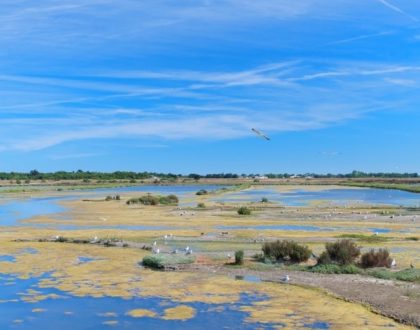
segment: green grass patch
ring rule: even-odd
[[[339,184],[342,185],[346,186],[363,187],[369,188],[386,189],[392,189],[406,191],[416,193],[420,193],[420,186],[416,185],[408,184],[390,183],[372,182],[362,182],[346,181],[348,182],[343,182]]]
[[[321,264],[308,268],[308,271],[316,273],[327,274],[359,274],[363,271],[356,266],[352,264],[347,265],[327,264]]]
[[[155,269],[163,269],[168,266],[172,266],[186,264],[190,264],[194,262],[196,257],[192,256],[184,256],[172,255],[158,254],[156,255],[149,255],[144,257],[142,261],[143,266]]]
[[[165,196],[159,195],[152,195],[148,194],[146,195],[130,199],[125,203],[128,205],[133,204],[154,205],[177,205],[179,201],[178,197],[177,196],[172,194],[170,195]]]
[[[378,269],[372,270],[367,272],[367,274],[378,278],[390,280],[397,280],[411,282],[420,282],[420,269],[414,269],[408,268],[410,269],[406,269],[395,272],[387,270],[388,269]]]
[[[384,242],[390,240],[390,237],[381,236],[377,235],[373,235],[355,234],[343,234],[336,237],[338,238],[357,239],[357,240],[365,242],[370,243]]]

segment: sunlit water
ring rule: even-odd
[[[316,191],[307,191],[302,189],[284,192],[280,192],[273,189],[249,189],[231,193],[227,193],[222,196],[214,198],[214,201],[223,202],[259,202],[263,197],[267,198],[270,202],[277,202],[287,206],[306,206],[314,202],[324,201],[328,205],[334,205],[339,206],[359,204],[380,205],[402,206],[409,207],[420,207],[420,194],[418,193],[387,189],[371,189],[356,188],[354,189],[335,189]]]
[[[119,329],[255,329],[273,329],[284,324],[274,324],[250,323],[245,321],[249,314],[239,309],[244,306],[248,306],[265,298],[260,296],[242,294],[239,302],[228,304],[216,304],[194,303],[182,304],[193,308],[196,312],[195,316],[186,320],[163,320],[165,309],[176,307],[180,304],[160,297],[145,298],[141,297],[127,299],[104,297],[105,298],[77,297],[55,289],[44,289],[38,287],[39,278],[32,278],[24,280],[9,276],[0,276],[0,329],[49,329],[72,330],[76,328],[83,329],[104,329],[114,326]],[[22,298],[31,290],[36,290],[38,295],[56,295],[56,297],[36,302],[25,302]],[[147,317],[135,318],[127,314],[132,309],[145,309],[155,313],[155,317]],[[329,323],[321,321],[307,324],[307,328],[318,329],[329,329]]]

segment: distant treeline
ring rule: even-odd
[[[275,174],[271,173],[267,174],[244,174],[222,173],[202,175],[193,173],[186,175],[167,173],[142,172],[119,171],[108,173],[100,172],[84,171],[80,170],[71,172],[62,171],[47,173],[43,173],[36,170],[33,170],[27,173],[9,172],[10,173],[0,172],[0,180],[52,180],[56,181],[61,180],[102,180],[106,181],[111,180],[132,180],[159,179],[174,180],[180,178],[188,178],[198,180],[204,178],[222,178],[226,179],[243,178],[294,178],[298,177],[303,178],[419,178],[419,173],[369,173],[358,171],[354,171],[347,174],[318,174],[314,173],[296,174]]]
[[[86,171],[81,170],[70,172],[62,171],[47,173],[43,173],[36,170],[33,170],[28,173],[24,173],[12,172],[8,173],[0,172],[0,180],[56,180],[54,181],[63,180],[137,180],[150,179],[155,177],[158,178],[175,179],[179,177],[179,175],[168,173],[140,172],[118,171],[110,173]]]

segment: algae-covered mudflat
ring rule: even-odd
[[[69,329],[76,327],[90,329],[113,328],[182,329],[219,328],[244,329],[268,328],[359,329],[408,328],[419,325],[420,287],[416,267],[420,267],[420,210],[420,195],[416,193],[336,186],[250,185],[236,187],[207,185],[115,187],[85,190],[57,191],[47,188],[31,194],[7,194],[0,205],[0,328],[6,329],[62,328]],[[325,244],[346,238],[359,245],[362,252],[380,248],[387,249],[396,263],[392,268],[368,270],[360,269],[357,274],[322,274],[311,271]],[[264,262],[260,259],[263,243],[286,239],[305,245],[312,250],[312,255],[306,263]],[[144,256],[160,254],[166,260],[179,260],[188,255],[190,263],[170,266],[166,271],[158,271],[142,266]],[[126,202],[142,196],[170,195],[177,195],[179,203],[155,205]],[[239,250],[244,252],[244,264],[234,264],[234,254]],[[240,206],[250,208],[251,215],[240,215],[237,211]],[[402,275],[408,268],[411,272],[407,280]]]

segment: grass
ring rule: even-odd
[[[346,186],[363,187],[371,188],[386,189],[390,189],[401,190],[416,193],[420,193],[420,186],[416,185],[406,184],[388,183],[374,182],[362,182],[346,181],[339,184]]]
[[[373,235],[355,234],[344,234],[337,236],[337,238],[341,238],[356,239],[360,241],[366,242],[369,243],[374,243],[387,241],[391,238],[389,237],[381,236],[377,235]]]
[[[335,264],[320,264],[322,265],[317,265],[313,267],[309,267],[307,270],[311,272],[325,274],[359,274],[363,272],[363,271],[356,266],[352,264],[348,265],[343,265],[343,266]]]
[[[378,269],[372,270],[367,272],[368,275],[383,279],[392,280],[397,280],[411,282],[420,282],[420,269],[414,269],[408,268],[410,269],[406,269],[395,272],[387,270],[388,269]]]
[[[192,256],[186,256],[168,255],[160,254],[158,255],[149,255],[144,257],[142,261],[142,264],[147,267],[155,269],[163,269],[168,266],[178,265],[185,264],[190,264],[194,262],[196,257]]]

